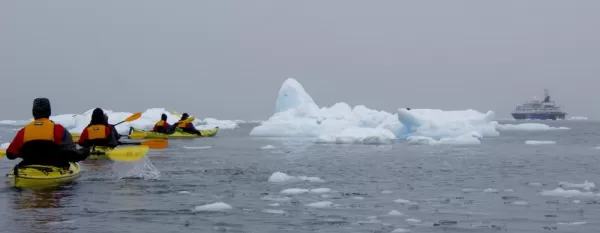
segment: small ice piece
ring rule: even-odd
[[[517,205],[528,205],[528,202],[522,201],[516,201],[510,204]]]
[[[319,194],[323,193],[327,193],[331,191],[331,189],[329,188],[318,188],[314,189],[310,189],[310,192],[313,193]]]
[[[391,194],[394,192],[387,190],[383,190],[385,191],[381,191],[381,194]]]
[[[498,191],[498,190],[490,188],[488,188],[484,190],[484,192],[491,193],[497,193]]]
[[[194,209],[194,211],[199,212],[212,212],[228,210],[233,208],[229,205],[225,203],[221,202],[216,202],[218,203],[209,204],[200,206],[196,206]]]
[[[529,182],[528,184],[531,186],[542,186],[542,184],[537,182]]]
[[[504,192],[514,192],[514,190],[512,189],[505,189]]]
[[[353,197],[353,199],[358,200],[364,200],[364,197],[356,196],[358,197]]]
[[[572,202],[576,204],[578,204],[582,202],[579,200],[573,200]]]
[[[395,229],[390,233],[407,233],[411,231],[408,229],[401,228],[397,228]]]
[[[402,216],[405,214],[396,210],[393,210],[389,212],[388,215],[395,216]]]
[[[556,144],[556,142],[554,141],[540,141],[532,140],[529,140],[525,141],[525,144],[530,145],[545,145]]]
[[[583,221],[579,222],[570,222],[564,223],[566,222],[560,222],[556,224],[560,225],[580,225],[587,224],[587,222]]]
[[[263,210],[264,213],[275,214],[283,214],[287,213],[286,211],[282,210],[268,209]]]
[[[408,200],[402,199],[398,199],[394,200],[394,202],[404,204],[412,203]]]
[[[280,194],[293,195],[301,194],[309,192],[309,189],[291,188],[287,189],[285,189],[280,192]]]
[[[417,219],[411,218],[409,218],[405,220],[408,222],[413,223],[419,223],[422,221]]]
[[[181,191],[177,194],[190,194],[190,192],[188,191]]]
[[[277,148],[271,145],[267,145],[262,147],[259,149],[266,150],[274,149]]]
[[[278,203],[272,203],[270,204],[269,205],[269,206],[276,207],[280,206],[280,204]]]
[[[578,190],[566,190],[561,188],[557,188],[553,190],[543,190],[541,193],[542,196],[550,196],[569,197],[591,197],[598,196],[592,192],[582,192]]]
[[[589,190],[595,188],[595,184],[586,180],[585,179],[584,183],[580,184],[565,182],[559,182],[559,186],[562,188],[571,188]]]
[[[334,204],[332,202],[328,201],[319,201],[321,202],[316,202],[305,205],[308,207],[315,208],[325,208],[330,207]]]

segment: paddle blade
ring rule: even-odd
[[[138,112],[134,114],[125,119],[124,122],[129,122],[134,121],[138,119],[142,116],[142,113],[140,112]]]
[[[152,140],[147,140],[143,142],[141,142],[141,145],[147,146],[151,149],[165,149],[168,145],[168,140],[160,139],[150,139]]]
[[[6,151],[1,149],[0,150],[0,158],[4,157],[6,155]]]
[[[183,121],[184,122],[188,123],[193,121],[196,119],[194,118],[196,117],[192,116]]]
[[[116,148],[110,151],[107,151],[106,154],[111,160],[123,162],[130,162],[137,161],[144,157],[150,148],[147,146],[129,146],[127,147],[122,147]]]

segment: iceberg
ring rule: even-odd
[[[493,121],[495,115],[493,111],[482,113],[474,110],[448,111],[436,109],[398,109],[396,113],[392,113],[370,109],[363,105],[351,107],[348,103],[340,102],[328,107],[320,107],[297,80],[289,78],[282,83],[275,105],[275,112],[270,118],[251,130],[250,135],[260,137],[286,137],[311,138],[317,143],[354,144],[386,144],[398,139],[406,139],[411,136],[417,136],[426,137],[436,141],[442,140],[444,144],[477,144],[481,141],[481,137],[499,136],[496,126],[497,122]],[[459,139],[453,141],[453,137]]]
[[[154,125],[160,118],[162,114],[166,114],[168,118],[167,122],[170,124],[174,124],[180,118],[162,108],[152,108],[142,112],[142,117],[132,122],[125,122],[115,127],[119,133],[124,135],[128,134],[129,128],[132,127],[137,129],[148,130],[152,129]],[[91,109],[81,114],[66,114],[51,116],[51,120],[62,125],[72,133],[80,133],[90,122],[93,109]],[[238,127],[238,125],[242,121],[220,120],[212,118],[206,118],[204,119],[196,119],[192,122],[198,129],[210,128],[218,126],[222,129],[233,129]],[[115,112],[111,110],[103,109],[103,111],[109,116],[109,123],[115,124],[124,120],[133,114],[129,112]],[[0,121],[0,124],[20,126],[24,126],[34,119],[16,121],[8,120]]]

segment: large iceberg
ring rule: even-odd
[[[129,128],[132,127],[137,129],[150,130],[156,122],[160,120],[160,116],[164,113],[168,118],[167,122],[172,124],[178,121],[179,117],[174,115],[163,108],[151,108],[153,109],[148,109],[142,113],[142,117],[134,121],[121,124],[115,127],[120,134],[128,134]],[[80,114],[65,114],[53,116],[50,117],[51,120],[62,125],[72,133],[80,133],[90,122],[93,109],[92,109]],[[236,128],[241,121],[219,120],[212,118],[207,118],[203,119],[194,119],[193,124],[200,129],[218,126],[222,129],[231,129]],[[133,114],[129,112],[114,112],[110,110],[103,109],[109,118],[109,123],[115,124],[124,120]],[[34,119],[16,121],[8,120],[0,121],[0,124],[22,126],[32,121]]]
[[[319,107],[313,99],[295,79],[289,78],[281,86],[276,102],[275,113],[266,121],[251,130],[250,135],[254,136],[277,137],[303,137],[314,138],[317,143],[354,143],[377,144],[389,143],[397,139],[405,139],[410,136],[417,136],[429,138],[436,140],[460,137],[464,141],[464,137],[472,137],[479,142],[481,136],[495,136],[499,134],[495,127],[497,123],[493,120],[494,112],[490,111],[485,114],[474,110],[448,111],[433,109],[400,109],[394,114],[383,111],[372,110],[362,105],[352,107],[346,103],[337,103],[330,107]]]

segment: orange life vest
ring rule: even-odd
[[[164,127],[164,125],[165,121],[162,120],[158,121],[155,125],[155,127]]]
[[[46,118],[43,118],[35,120],[26,126],[24,128],[23,143],[35,140],[39,140],[56,141],[54,132],[55,126],[53,122]]]
[[[107,139],[109,135],[107,133],[107,127],[104,125],[90,125],[92,126],[88,126],[86,129],[88,133],[88,138],[89,140],[102,139]]]
[[[190,122],[180,121],[179,121],[177,125],[177,127],[182,128],[186,128],[188,123]]]

